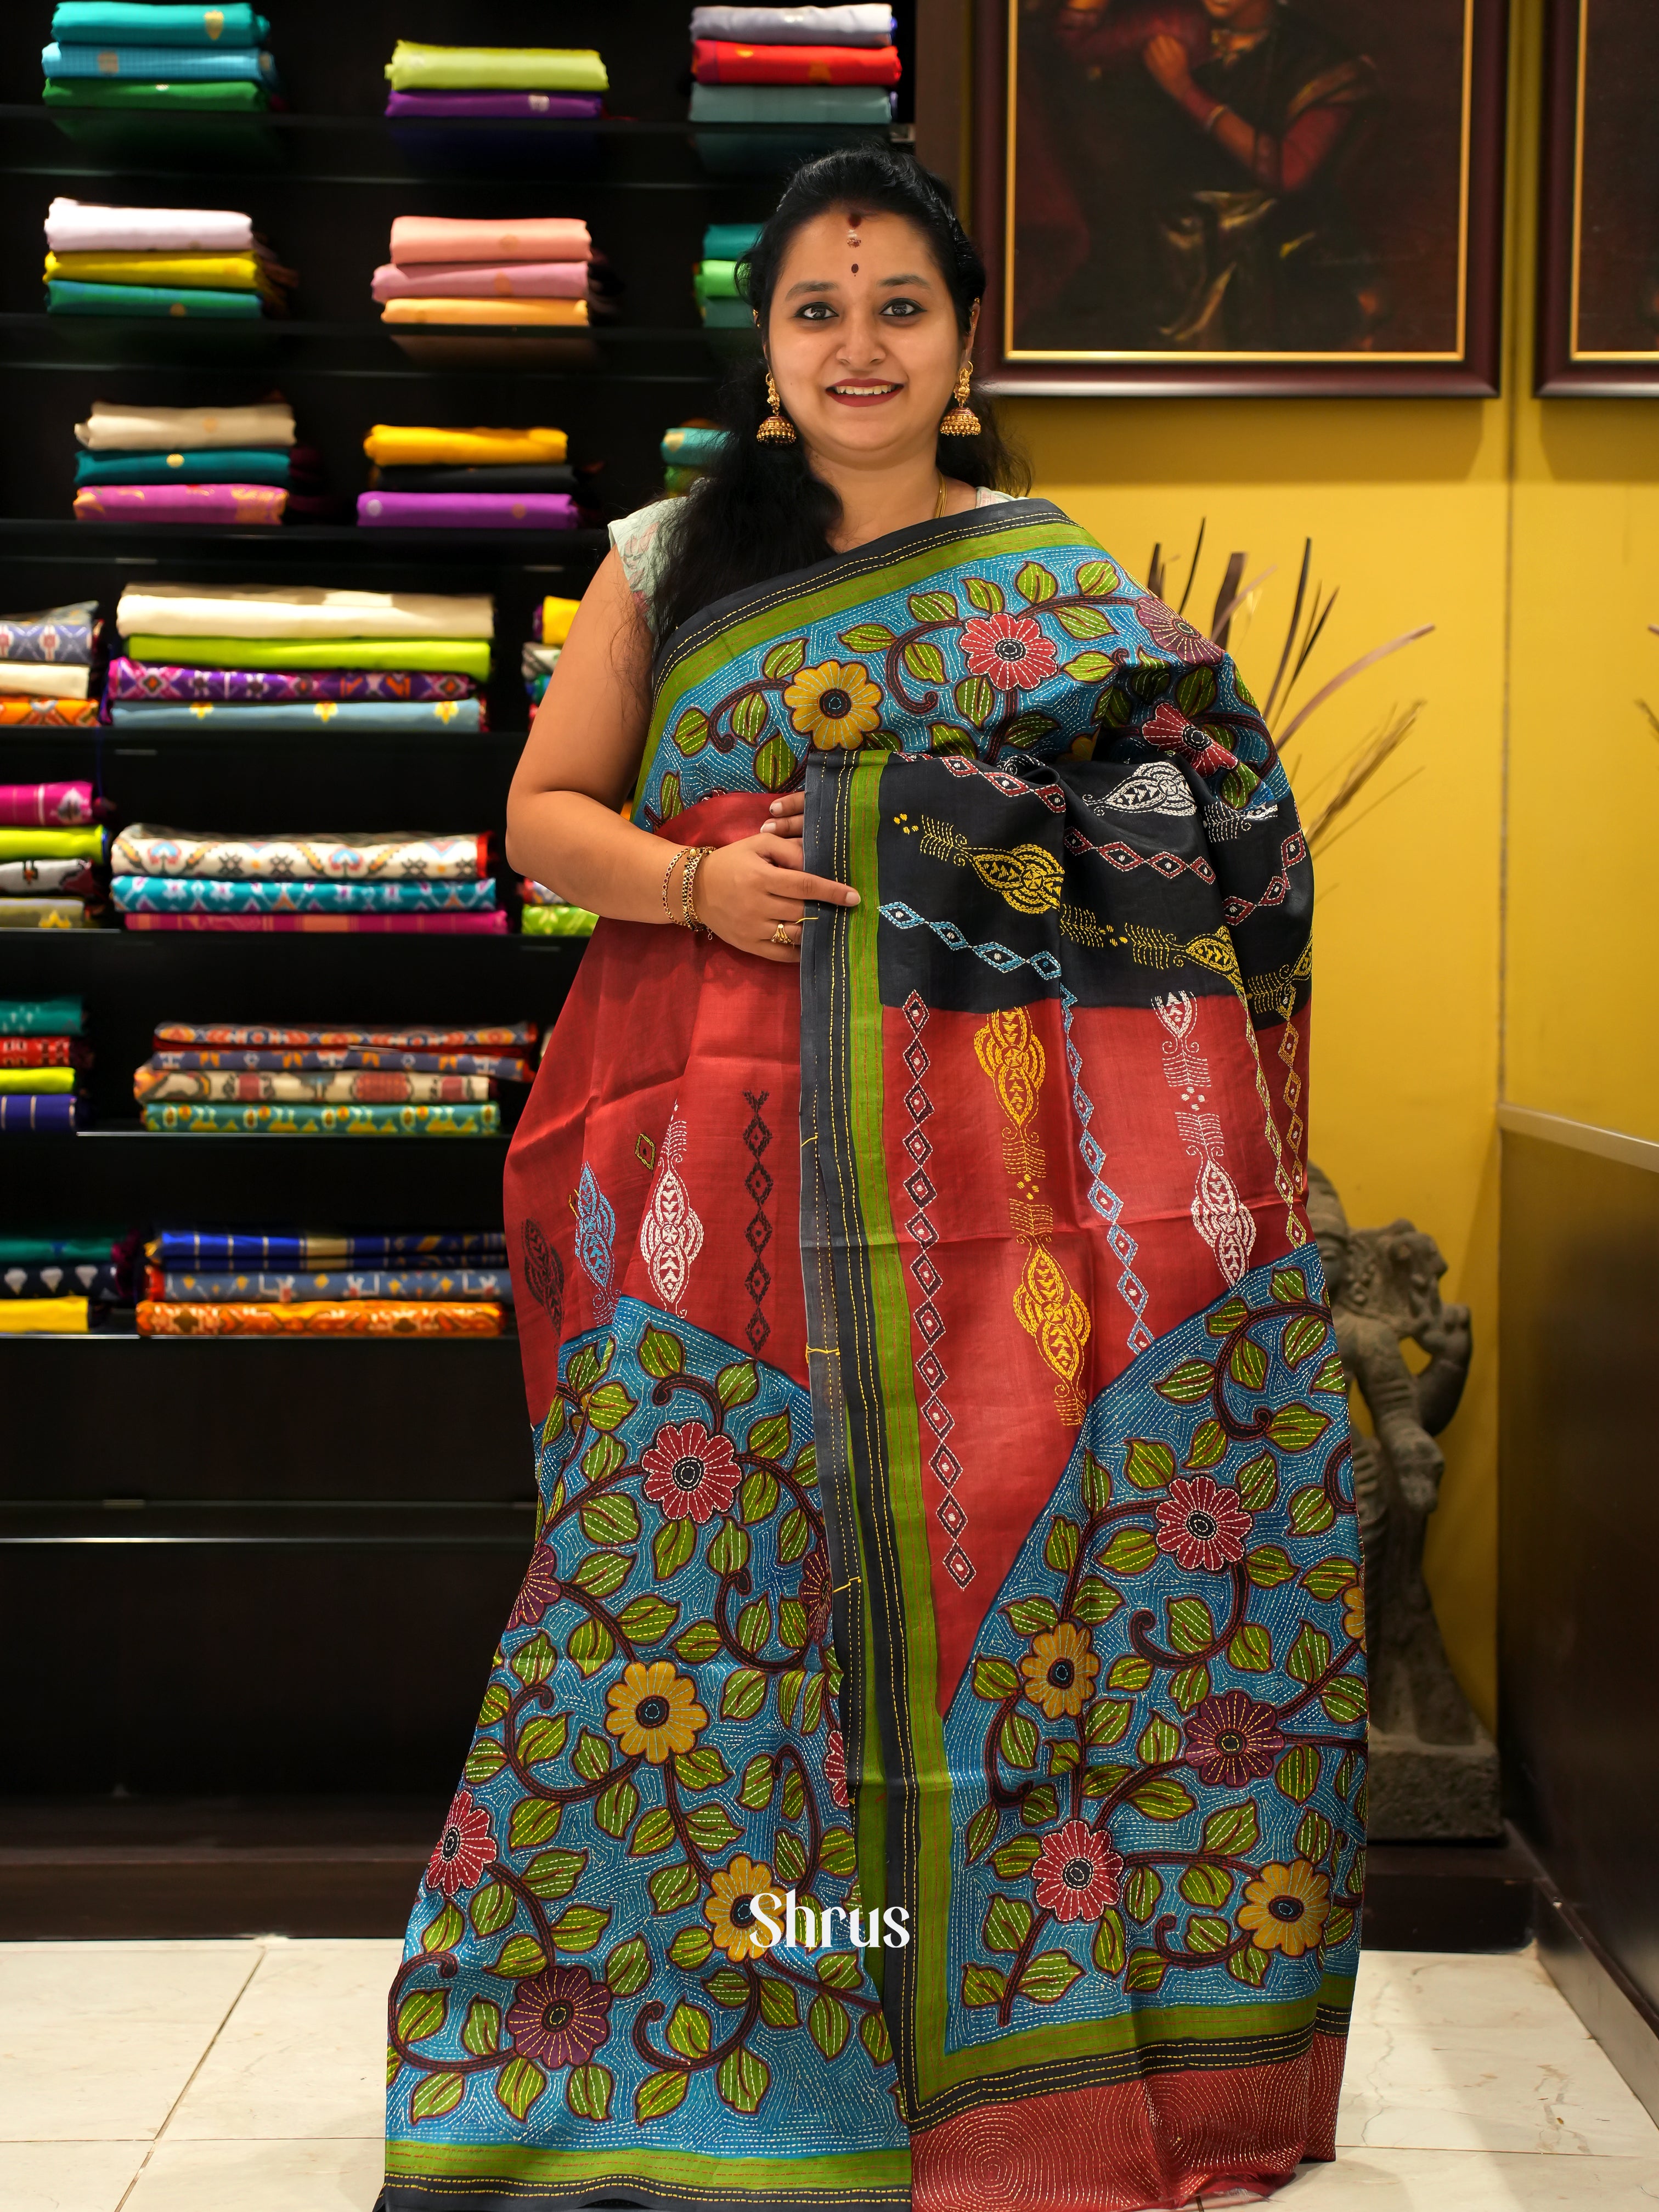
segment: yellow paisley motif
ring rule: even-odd
[[[951,825],[925,817],[921,823],[922,851],[931,857],[969,867],[1018,912],[1033,916],[1060,907],[1064,878],[1061,862],[1044,848],[1030,842],[1008,849],[975,848]]]
[[[1035,1112],[1046,1068],[1046,1056],[1040,1041],[1034,1036],[1025,1010],[1018,1008],[994,1013],[975,1036],[975,1050],[981,1068],[995,1085],[1001,1106],[1016,1129],[1022,1129]]]

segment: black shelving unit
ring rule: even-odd
[[[690,278],[707,222],[763,218],[777,179],[708,173],[687,124],[687,0],[568,0],[553,21],[543,0],[272,0],[270,40],[292,107],[228,133],[223,118],[176,118],[100,148],[66,136],[37,100],[50,0],[0,13],[0,608],[98,598],[108,617],[125,581],[303,582],[492,594],[497,617],[488,735],[355,738],[11,730],[0,736],[0,781],[90,775],[124,820],[234,831],[499,829],[527,721],[518,652],[542,593],[580,593],[605,551],[604,532],[425,532],[352,526],[372,422],[560,425],[577,461],[604,460],[603,497],[619,514],[658,495],[661,430],[711,409],[725,361],[698,324]],[[0,1549],[9,1570],[0,1650],[15,1711],[29,1713],[0,1788],[12,1795],[393,1792],[441,1800],[451,1786],[532,1528],[533,1467],[515,1341],[146,1340],[116,1328],[82,1338],[0,1337]],[[183,1224],[462,1228],[498,1223],[507,1141],[167,1138],[138,1129],[130,1081],[157,1020],[551,1023],[575,974],[580,944],[534,939],[100,932],[0,933],[0,997],[82,994],[96,1060],[87,1132],[0,1145],[0,1222],[10,1229]],[[623,283],[615,314],[581,343],[507,363],[442,367],[409,358],[380,322],[369,282],[400,213],[583,216]],[[267,528],[87,525],[72,520],[73,425],[96,399],[228,406],[281,391],[345,503],[339,522]],[[300,280],[291,318],[234,325],[53,317],[41,313],[42,219],[56,194],[89,201],[243,208]],[[444,43],[598,46],[611,73],[611,118],[545,130],[541,173],[418,170],[384,117],[384,65],[398,36]]]

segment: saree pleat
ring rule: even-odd
[[[461,1785],[422,1884],[392,2002],[386,2212],[422,2206],[857,2207],[1113,2212],[1270,2191],[1332,2146],[1363,1884],[1364,1651],[1344,1382],[1304,1206],[1311,875],[1289,788],[1233,665],[1042,501],[1019,501],[917,527],[707,610],[664,646],[633,819],[678,845],[750,835],[777,789],[805,789],[807,867],[855,884],[859,907],[809,915],[799,974],[672,931],[599,922],[508,1153],[507,1223],[541,1503],[537,1547],[492,1670]]]

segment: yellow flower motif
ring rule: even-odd
[[[1345,1634],[1364,1648],[1365,1622],[1363,1579],[1357,1577],[1345,1591],[1343,1597],[1342,1627]]]
[[[1287,1865],[1270,1863],[1245,1888],[1245,1901],[1238,1911],[1238,1925],[1250,1933],[1255,1947],[1265,1951],[1279,1950],[1293,1959],[1316,1946],[1329,1911],[1329,1886],[1327,1878],[1300,1857]]]
[[[715,1945],[724,1949],[729,1960],[735,1963],[765,1955],[770,1940],[756,1920],[751,1902],[755,1895],[772,1890],[772,1870],[768,1865],[738,1855],[726,1867],[710,1876],[714,1894],[703,1905],[703,1913],[712,1929]]]
[[[1078,1716],[1091,1692],[1100,1662],[1092,1651],[1090,1632],[1064,1620],[1054,1630],[1036,1636],[1030,1652],[1019,1661],[1020,1670],[1025,1680],[1024,1692],[1051,1720]]]
[[[691,1748],[701,1729],[708,1724],[708,1714],[696,1700],[696,1686],[690,1679],[678,1674],[670,1662],[659,1662],[648,1665],[635,1662],[626,1667],[623,1680],[610,1688],[606,1729],[619,1738],[623,1753],[632,1757],[642,1753],[650,1764],[662,1765],[671,1753],[684,1753]]]
[[[809,734],[818,749],[857,748],[864,736],[876,729],[879,720],[880,688],[869,678],[864,664],[842,664],[832,660],[800,672],[782,695],[797,731]]]

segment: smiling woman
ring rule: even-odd
[[[506,1207],[542,1504],[538,1540],[392,1991],[386,2212],[634,2206],[647,2212],[1075,2212],[1264,2193],[1332,2148],[1364,1861],[1364,1649],[1344,1381],[1302,1198],[1311,877],[1289,787],[1233,664],[1045,501],[1024,497],[969,380],[981,266],[938,185],[896,155],[858,152],[800,172],[750,257],[749,292],[766,351],[729,395],[729,446],[702,488],[627,520],[571,628],[513,787],[507,830],[514,864],[601,915],[508,1155]]]

